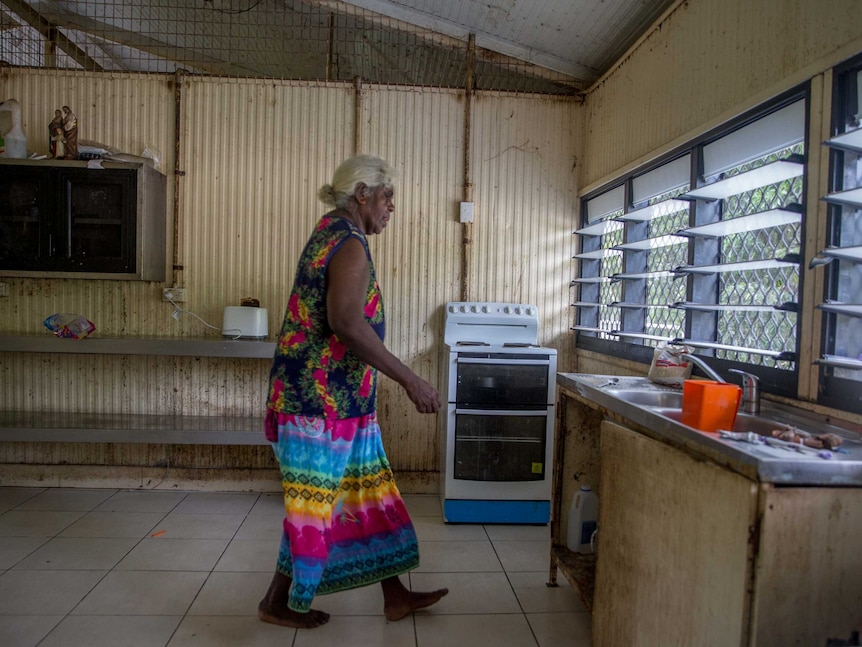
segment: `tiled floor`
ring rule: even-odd
[[[413,589],[428,590],[446,586],[451,593],[439,603],[398,622],[388,623],[382,613],[382,595],[379,585],[317,598],[315,606],[332,614],[330,622],[320,628],[299,631],[261,623],[255,610],[272,577],[281,529],[281,498],[278,494],[18,488],[0,488],[0,645],[7,647],[168,647],[193,646],[305,647],[343,645],[354,647],[541,647],[590,645],[590,615],[561,575],[558,588],[547,588],[548,527],[444,524],[436,496],[404,496],[420,540],[421,565],[402,580]]]

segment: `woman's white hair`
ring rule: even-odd
[[[382,186],[392,188],[396,178],[396,172],[389,163],[378,157],[370,155],[359,155],[347,159],[336,169],[331,184],[325,184],[318,192],[319,199],[327,205],[344,208],[355,195],[357,187],[361,182],[371,189],[375,189]]]

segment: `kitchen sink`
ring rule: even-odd
[[[760,416],[742,413],[738,413],[733,427],[730,431],[741,433],[753,432],[762,436],[773,437],[773,430],[785,430],[789,428],[788,425]],[[681,409],[674,409],[654,407],[649,407],[655,412],[677,422],[681,422],[681,417],[682,413]]]
[[[681,409],[682,403],[682,393],[675,391],[645,390],[640,389],[607,389],[607,393],[633,405],[652,408],[671,409]]]

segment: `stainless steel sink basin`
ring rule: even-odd
[[[681,409],[682,403],[682,393],[673,391],[648,390],[636,389],[608,389],[607,393],[633,405],[654,408]]]
[[[779,429],[788,429],[787,425],[772,420],[764,417],[742,413],[738,413],[732,430],[727,430],[729,431],[745,433],[750,432],[769,437],[773,436],[772,431]],[[682,413],[681,409],[661,409],[655,406],[653,410],[658,413],[677,422],[681,422],[681,417]]]

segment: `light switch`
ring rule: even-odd
[[[460,223],[472,223],[474,216],[474,202],[460,202]]]

